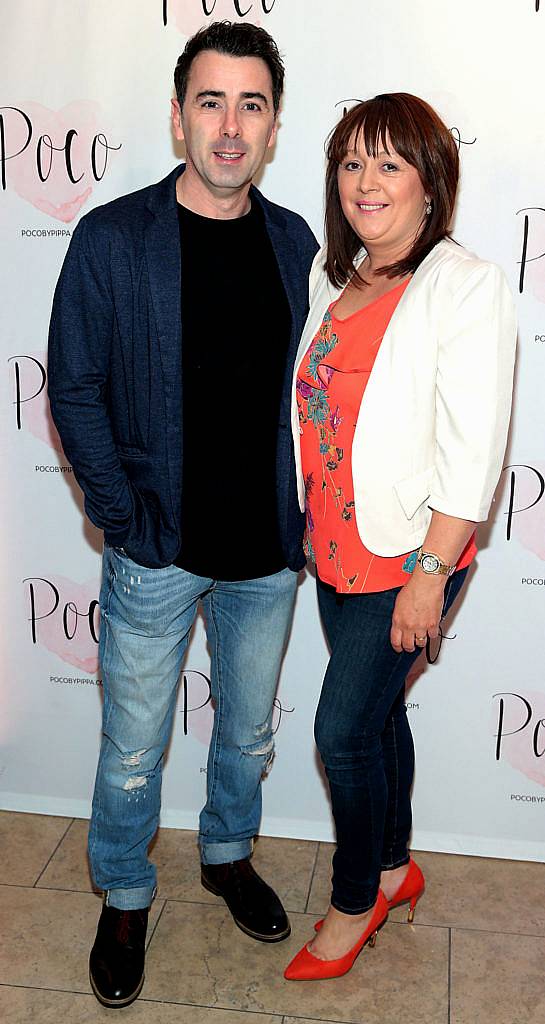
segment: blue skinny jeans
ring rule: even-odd
[[[318,599],[321,615],[331,652],[315,719],[315,739],[329,783],[338,846],[333,858],[332,905],[341,912],[354,915],[366,912],[376,903],[381,871],[400,867],[409,860],[408,846],[412,822],[410,793],[414,774],[414,747],[405,707],[405,679],[420,651],[395,653],[389,638],[393,608],[400,588],[360,595],[341,595],[318,579]],[[443,616],[458,594],[467,574],[467,568],[457,572],[446,582]]]

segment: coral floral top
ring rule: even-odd
[[[333,303],[326,312],[321,325],[300,366],[296,384],[301,438],[301,451],[306,497],[305,552],[315,563],[320,580],[330,584],[340,593],[375,592],[401,586],[407,581],[416,563],[417,551],[393,557],[376,556],[365,548],[360,538],[355,520],[351,457],[355,426],[368,379],[389,321],[410,280],[408,279],[360,310],[343,320],[336,319]],[[473,536],[457,562],[459,570],[469,565],[477,551]]]

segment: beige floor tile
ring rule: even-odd
[[[416,923],[501,932],[503,931],[545,936],[545,901],[541,897],[545,890],[545,866],[537,863],[418,852],[414,854],[426,877],[426,891],[417,907]],[[397,908],[392,914],[393,919],[404,919],[407,908]]]
[[[160,829],[150,851],[150,858],[157,866],[160,899],[188,900],[216,905],[223,902],[203,888],[200,882],[200,864],[196,832],[172,829]],[[288,911],[304,912],[318,843],[262,837],[256,842],[253,862],[256,870],[274,886]],[[86,852],[88,821],[76,820],[71,826],[39,882],[40,887],[61,889],[85,892],[92,891]]]
[[[415,858],[426,876],[426,892],[417,906],[416,923],[421,924],[513,932],[545,936],[545,901],[535,896],[545,891],[545,865],[534,863],[421,852],[415,852]],[[322,915],[327,908],[330,896],[331,859],[335,847],[330,844],[320,844],[308,908],[308,912]],[[391,920],[402,921],[406,919],[407,907],[400,907],[391,912]]]
[[[85,892],[93,892],[93,886],[90,876],[87,855],[87,846],[88,820],[76,819],[71,825],[38,883],[37,887]]]
[[[0,886],[0,901],[2,920],[2,946],[0,950],[0,984],[60,989],[66,991],[87,992],[89,988],[88,975],[88,956],[94,937],[101,906],[99,898],[93,894],[59,892],[10,886]],[[164,904],[160,900],[154,902],[150,922],[150,935]]]
[[[0,871],[0,884],[33,885],[71,822],[70,818],[46,816],[5,811],[0,811],[0,848],[2,852]]]
[[[253,866],[276,891],[288,912],[304,912],[317,848],[317,843],[294,840],[260,837],[256,843],[253,858]],[[222,906],[223,901],[206,891],[200,883],[200,863],[196,832],[161,828],[151,851],[151,858],[157,866],[159,894],[164,899],[188,900]]]
[[[545,989],[543,970],[545,959],[545,941],[542,937],[510,935],[454,930],[452,934],[451,1024],[542,1024],[545,1019]]]
[[[150,851],[150,858],[157,867],[158,885],[161,898],[167,899],[190,900],[198,902],[215,903],[217,898],[206,891],[200,884],[200,862],[196,831],[191,830],[163,829],[158,831]]]
[[[284,966],[311,935],[314,918],[292,913],[293,935],[286,942],[270,945],[255,942],[237,930],[224,907],[196,907],[194,916],[188,915],[188,908],[177,902],[168,902],[149,948],[146,989],[147,998],[250,1011],[346,1022],[379,1021],[383,1024],[399,1024],[399,1019],[407,1019],[407,1007],[411,1006],[411,1024],[447,1024],[448,930],[429,928],[406,929],[395,923],[382,931],[375,950],[365,949],[352,971],[344,978],[310,984],[287,982],[282,977]]]
[[[151,847],[150,858],[157,866],[161,898],[187,899],[202,902],[217,903],[217,898],[205,891],[200,884],[200,871],[196,832],[172,829],[160,829]],[[56,888],[79,891],[92,891],[92,884],[88,868],[87,845],[88,821],[75,820],[39,882],[40,887]]]
[[[253,858],[253,864],[256,869],[275,889],[288,911],[301,913],[305,911],[319,843],[314,842],[265,837],[260,837],[256,843]]]
[[[10,1024],[56,1024],[60,1021],[65,1021],[69,1024],[93,1024],[112,1020],[112,1011],[101,1006],[93,995],[76,994],[10,987],[0,987],[0,1020]],[[142,998],[122,1011],[122,1024],[279,1024],[281,1017],[261,1016],[257,1019],[255,1015],[233,1011],[194,1007],[151,1002]]]
[[[331,878],[332,870],[331,863],[333,854],[335,850],[335,845],[328,843],[320,843],[319,847],[311,890],[308,905],[307,912],[313,914],[323,915],[326,911],[329,904],[331,893]]]

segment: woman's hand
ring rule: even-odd
[[[425,648],[428,637],[433,639],[439,635],[439,625],[443,606],[445,585],[448,577],[425,574],[417,567],[412,577],[400,590],[394,607],[390,637],[392,646],[397,652],[406,651],[411,652],[418,648]]]
[[[439,633],[439,626],[444,600],[444,590],[448,579],[446,575],[425,573],[418,563],[411,577],[401,590],[394,606],[390,639],[394,650],[412,652],[416,647],[424,648],[428,638],[435,639]],[[457,518],[433,510],[430,525],[422,546],[423,551],[435,553],[446,565],[455,565],[475,530],[475,522]]]

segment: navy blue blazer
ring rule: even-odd
[[[107,544],[124,548],[133,560],[150,568],[171,565],[180,548],[183,439],[182,434],[182,336],[180,310],[181,253],[176,201],[176,179],[184,168],[177,167],[163,181],[97,208],[82,218],[72,237],[55,291],[49,335],[48,386],[51,409],[68,460],[84,493],[86,514],[104,533]],[[290,423],[291,377],[296,352],[308,310],[308,275],[318,245],[309,227],[301,217],[271,202],[252,186],[251,197],[261,205],[291,310],[292,323],[279,418],[276,469],[278,523],[287,565],[297,571],[304,563],[301,541],[304,522],[298,503]],[[217,263],[222,254],[211,253],[211,260]]]

